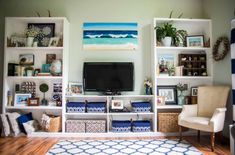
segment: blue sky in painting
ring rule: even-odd
[[[83,29],[88,30],[137,30],[137,28],[138,24],[136,23],[84,23],[83,25]]]

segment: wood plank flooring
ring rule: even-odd
[[[56,143],[61,139],[75,139],[79,140],[79,138],[45,138],[25,137],[12,138],[8,137],[10,138],[0,138],[0,155],[43,155]],[[196,136],[194,137],[185,137],[182,139],[186,140],[206,155],[230,155],[229,147],[229,143],[227,142],[223,144],[216,142],[215,148],[215,152],[213,154],[210,150],[210,138],[206,136],[202,136],[201,139],[200,143],[197,142],[197,138]],[[153,137],[148,137],[142,138],[134,137],[132,138],[114,138],[117,139],[153,139]],[[162,138],[177,139],[177,137],[160,137]],[[94,138],[97,139],[111,139],[109,138]],[[159,137],[155,138],[159,140]],[[93,138],[88,138],[91,139],[95,139]]]

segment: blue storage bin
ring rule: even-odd
[[[85,103],[83,102],[68,102],[66,106],[66,109],[67,113],[85,113]]]
[[[131,103],[133,111],[134,112],[150,112],[151,110],[151,103],[149,102],[133,102]]]
[[[105,112],[105,108],[106,104],[105,102],[88,102],[86,106],[88,114],[89,113],[104,113]]]
[[[135,132],[150,132],[151,130],[151,122],[147,120],[140,120],[138,121],[133,121],[132,124],[132,131]]]
[[[119,120],[115,120],[113,121],[112,122],[112,131],[115,132],[130,132],[131,130],[131,121],[125,121]]]

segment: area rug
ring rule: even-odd
[[[48,151],[47,155],[202,155],[202,153],[194,147],[188,143],[189,142],[183,141],[179,142],[178,140],[158,139],[156,140],[62,140],[60,141],[56,144]]]

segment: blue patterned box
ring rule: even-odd
[[[151,130],[151,125],[150,121],[146,120],[142,120],[138,121],[133,121],[132,124],[132,131],[135,132],[150,132]]]
[[[119,120],[115,120],[113,121],[112,122],[112,131],[115,132],[130,132],[131,130],[131,121],[125,121]]]
[[[149,102],[133,102],[131,103],[133,111],[134,112],[150,112],[151,110],[151,103]]]
[[[67,113],[85,113],[85,103],[83,102],[68,102],[66,106]]]
[[[90,113],[104,113],[105,112],[105,108],[106,104],[105,102],[89,102],[86,104],[87,112]]]

